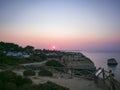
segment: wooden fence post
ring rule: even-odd
[[[102,70],[103,80],[105,83],[105,73],[104,68]]]
[[[113,75],[111,70],[110,69],[109,74],[110,78],[111,90],[116,90],[115,87],[113,80]]]

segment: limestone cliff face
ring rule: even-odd
[[[94,70],[95,68],[95,66],[93,62],[88,58],[81,53],[77,53],[73,52],[74,53],[68,53],[68,55],[63,56],[62,61],[62,63],[66,65],[68,67],[72,67],[78,69],[83,69]]]

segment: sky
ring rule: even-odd
[[[24,46],[29,45],[36,47],[34,48],[47,49],[52,49],[52,46],[53,47],[59,50],[111,50],[109,51],[113,50],[115,51],[120,50],[120,0],[0,0],[0,41],[16,43],[24,47]]]

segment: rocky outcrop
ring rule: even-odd
[[[116,60],[113,58],[109,59],[108,59],[107,63],[109,66],[113,65],[117,65],[118,64]]]
[[[96,68],[93,62],[88,58],[81,53],[77,53],[73,52],[74,53],[71,53],[67,55],[63,56],[62,61],[67,67],[71,67],[77,69],[84,69],[91,70],[95,70]],[[67,53],[68,53],[68,52],[67,51]]]

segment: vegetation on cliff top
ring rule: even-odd
[[[64,67],[64,65],[62,65],[59,61],[53,60],[49,61],[47,61],[46,64],[46,66],[50,66],[57,67]]]
[[[68,88],[60,86],[56,84],[49,81],[43,84],[37,84],[39,85],[33,84],[33,83],[31,79],[25,77],[19,76],[14,73],[11,71],[2,71],[4,72],[0,72],[0,90],[70,90]]]
[[[53,57],[58,58],[60,58],[60,55],[57,54],[61,52],[58,51],[55,51],[43,49],[44,50],[38,49],[34,49],[34,48],[33,46],[29,46],[29,45],[25,47],[22,47],[16,44],[12,43],[0,42],[0,64],[1,68],[3,66],[12,66],[21,64],[25,63],[40,62],[47,59],[48,58],[55,58]],[[51,53],[55,53],[57,55],[48,55]],[[29,57],[25,58],[25,56],[26,55]]]

